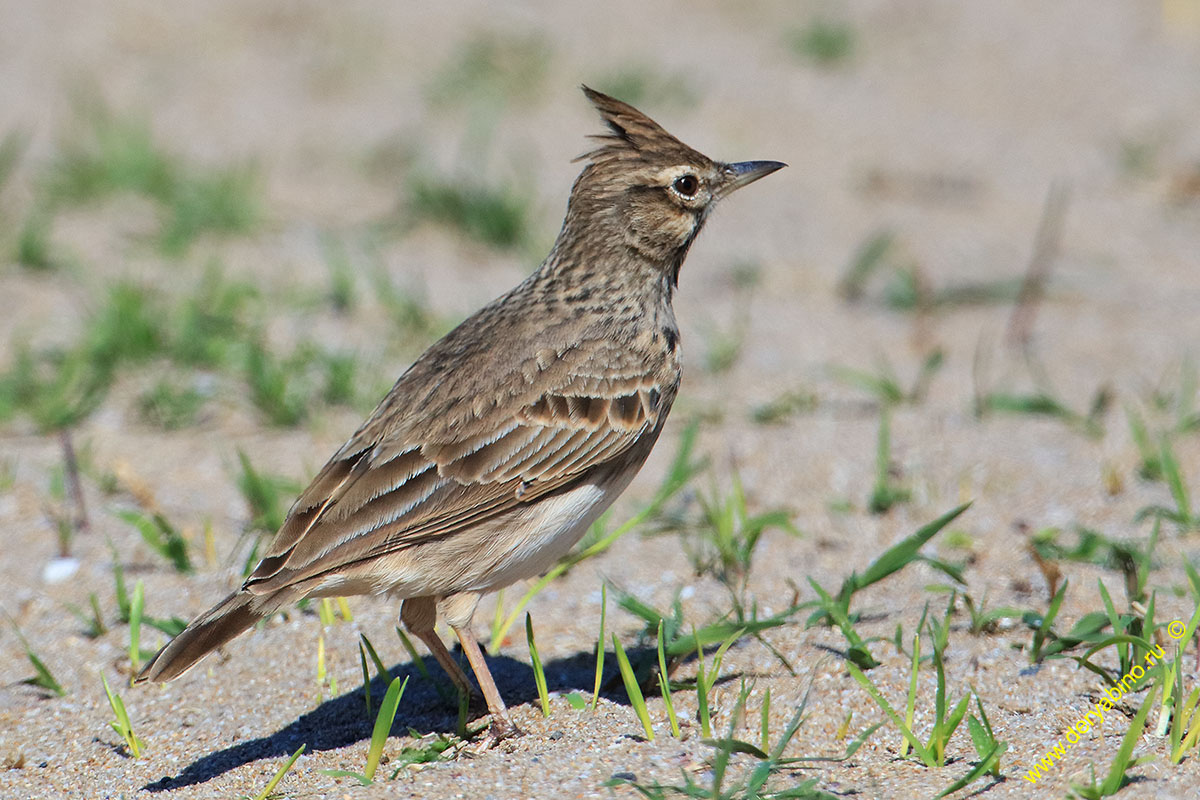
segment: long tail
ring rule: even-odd
[[[188,670],[210,652],[227,643],[280,606],[269,597],[259,596],[246,591],[237,591],[197,618],[157,653],[138,675],[135,682],[153,681],[164,682],[174,679]]]

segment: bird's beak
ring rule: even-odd
[[[725,179],[718,191],[718,196],[724,196],[763,177],[787,166],[785,163],[773,161],[748,161],[734,163],[726,165],[724,172]]]

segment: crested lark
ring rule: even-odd
[[[469,680],[434,631],[438,610],[456,633],[488,704],[492,742],[516,732],[469,625],[480,595],[542,572],[563,556],[639,471],[661,431],[680,383],[679,334],[671,304],[681,264],[717,200],[785,165],[771,161],[719,163],[681,143],[636,108],[584,87],[607,127],[572,190],[563,227],[547,259],[518,286],[473,315],[427,350],[401,377],[365,423],[330,460],[294,504],[266,554],[239,590],[193,621],[142,670],[137,680],[169,681],[261,619],[305,597],[387,593],[402,599],[401,621],[420,638],[459,687],[470,691]]]

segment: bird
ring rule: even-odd
[[[544,572],[565,555],[637,474],[659,437],[681,383],[681,340],[672,304],[683,261],[716,204],[733,192],[787,165],[776,161],[717,162],[683,143],[628,103],[583,85],[582,89],[606,127],[591,150],[575,159],[585,163],[571,190],[562,228],[546,259],[522,282],[466,319],[417,358],[348,441],[335,453],[296,500],[260,561],[238,589],[193,621],[145,664],[135,681],[169,682],[258,622],[305,598],[383,593],[401,601],[400,620],[427,647],[459,690],[471,693],[470,680],[434,629],[439,613],[457,636],[487,704],[491,744],[521,733],[510,717],[470,625],[480,596]]]

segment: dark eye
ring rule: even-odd
[[[699,188],[699,182],[696,176],[690,174],[686,174],[676,179],[673,184],[673,189],[685,198],[690,198],[695,196]]]

